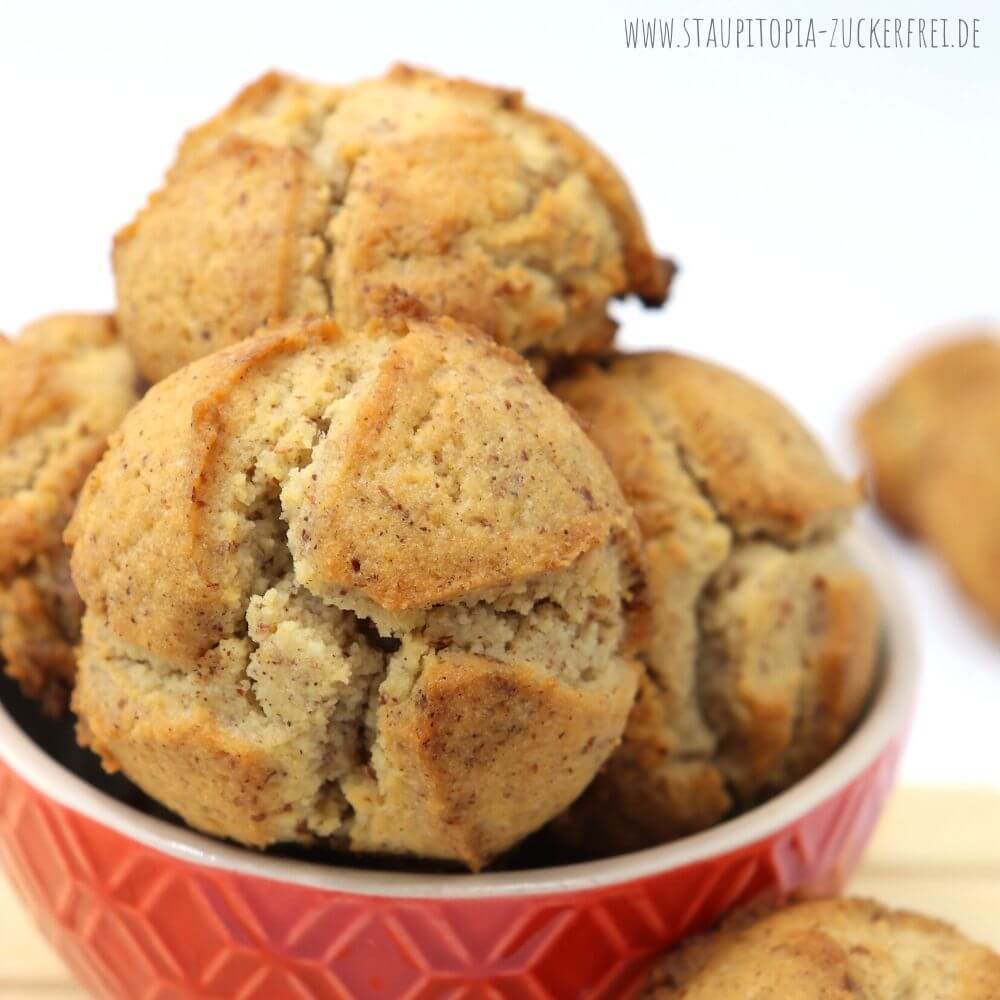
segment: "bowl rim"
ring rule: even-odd
[[[894,741],[903,738],[914,709],[920,676],[914,629],[884,543],[877,540],[872,529],[853,526],[844,537],[852,557],[869,576],[882,603],[886,649],[879,687],[865,716],[841,747],[809,775],[762,805],[700,833],[658,846],[605,859],[534,869],[471,873],[412,873],[348,867],[262,854],[155,818],[100,791],[50,757],[23,732],[0,702],[0,760],[44,797],[126,837],[180,861],[204,867],[356,896],[451,900],[503,897],[576,894],[643,879],[746,848],[787,827],[849,785],[879,759]]]

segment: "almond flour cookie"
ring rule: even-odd
[[[663,303],[670,267],[654,256],[626,183],[604,156],[566,124],[523,107],[519,94],[399,66],[382,78],[344,87],[321,86],[272,73],[246,88],[225,111],[186,136],[165,185],[115,241],[114,257],[121,329],[144,375],[154,382],[191,360],[246,337],[266,320],[305,314],[329,314],[346,329],[357,329],[372,317],[400,312],[417,316],[447,315],[478,325],[504,346],[543,357],[597,350],[609,342],[615,328],[605,309],[610,298],[633,292],[650,304]]]
[[[635,690],[637,669],[627,655],[638,542],[634,520],[607,465],[564,407],[544,389],[524,360],[473,329],[446,319],[430,323],[397,318],[345,336],[328,320],[291,321],[194,363],[151,389],[90,479],[67,535],[74,540],[73,575],[87,607],[75,700],[84,741],[194,827],[254,846],[280,842],[323,843],[346,849],[454,860],[476,869],[560,812],[580,793],[620,739]]]
[[[903,530],[927,542],[944,559],[966,593],[995,625],[1000,625],[1000,353],[1000,336],[982,335],[939,346],[913,363],[859,416],[858,436],[869,461],[880,507]]]
[[[621,356],[602,367],[587,364],[555,382],[554,391],[580,413],[590,434],[606,456],[639,520],[646,564],[652,626],[639,654],[646,668],[622,744],[582,798],[554,826],[555,835],[582,851],[603,854],[638,849],[698,831],[783,789],[820,763],[835,749],[860,714],[877,664],[878,612],[871,588],[837,543],[857,494],[832,471],[818,445],[784,406],[757,386],[722,368],[673,353]]]
[[[81,607],[69,576],[68,553],[61,537],[83,481],[105,448],[107,437],[137,400],[136,374],[127,353],[117,338],[111,317],[94,315],[60,315],[41,320],[25,328],[15,341],[0,337],[0,658],[27,695],[41,699],[47,711],[60,712],[75,671],[74,645],[79,637]]]
[[[474,323],[504,345],[541,357],[590,351],[606,345],[615,330],[606,308],[611,297],[634,292],[652,305],[665,299],[670,267],[654,256],[626,183],[601,153],[566,124],[523,107],[519,94],[399,66],[381,78],[345,87],[321,86],[273,73],[248,86],[225,111],[186,136],[165,185],[114,242],[120,325],[144,375],[155,381],[194,359],[247,336],[268,318],[326,313],[351,330],[373,317],[401,312],[415,316],[447,315]]]
[[[775,911],[737,914],[714,933],[692,938],[668,955],[654,973],[643,1000],[873,1000],[1000,1000],[1000,956],[985,947],[971,942],[944,923],[910,913],[895,911],[865,900],[837,899],[796,904]]]

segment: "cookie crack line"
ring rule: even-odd
[[[837,533],[835,526],[820,525],[797,542],[782,537],[780,533],[763,527],[751,532],[745,532],[740,529],[737,517],[722,510],[706,477],[699,473],[680,434],[674,431],[660,420],[642,393],[635,393],[634,401],[661,438],[673,446],[680,467],[712,512],[716,522],[728,530],[734,550],[739,545],[757,542],[767,543],[790,553],[798,552],[811,545],[834,539]],[[669,532],[671,528],[661,528],[647,538],[653,540]]]
[[[817,529],[813,535],[798,542],[791,541],[764,528],[748,533],[739,530],[736,518],[723,512],[719,506],[706,479],[698,474],[684,445],[677,438],[670,438],[676,449],[679,464],[711,509],[717,522],[726,528],[730,535],[733,552],[740,546],[757,543],[767,543],[790,553],[800,552],[812,545],[827,541],[836,534],[828,529]]]
[[[720,509],[705,478],[698,474],[687,450],[679,436],[659,421],[643,395],[636,394],[635,401],[662,439],[673,446],[678,464],[694,488],[709,507],[717,524],[725,528],[729,536],[729,544],[725,559],[702,583],[692,609],[695,630],[694,699],[699,716],[719,747],[729,733],[720,719],[714,718],[708,707],[706,650],[711,641],[711,634],[705,624],[710,608],[723,597],[717,584],[734,557],[748,545],[769,544],[791,555],[809,552],[830,541],[835,533],[823,530],[814,536],[797,543],[783,539],[773,533],[763,530],[744,535],[740,533],[733,518]],[[789,748],[793,746],[804,722],[807,694],[804,683],[797,687]],[[734,806],[744,798],[727,769],[718,764],[717,769],[727,795]],[[696,760],[711,762],[712,756],[687,753],[671,757],[677,762]],[[644,543],[670,535],[671,527],[661,527],[654,533],[644,537]],[[657,692],[662,693],[663,689],[655,672],[646,668]],[[787,753],[787,749],[782,754],[782,760]]]
[[[545,169],[522,168],[526,193],[525,204],[516,212],[494,222],[499,227],[509,227],[533,216],[545,196],[578,179],[585,184],[608,221],[624,268],[624,286],[611,293],[618,298],[634,292],[646,305],[659,305],[666,299],[666,287],[660,295],[643,294],[639,289],[642,280],[634,272],[635,231],[622,216],[622,208],[597,177],[592,164],[578,161],[579,151],[545,125],[544,120],[529,114],[519,123],[532,130],[550,153],[553,161]],[[321,224],[308,230],[308,236],[317,240],[324,246],[317,279],[322,287],[329,315],[336,318],[338,309],[333,274],[338,249],[330,231],[335,218],[350,203],[354,174],[371,156],[386,147],[406,145],[410,137],[364,138],[339,160],[345,170],[334,172],[330,164],[337,117],[343,114],[344,93],[327,99],[331,104],[308,116],[303,123],[304,138],[289,140],[290,147],[302,153],[328,186],[330,193]],[[546,266],[545,254],[528,254],[525,260],[511,259],[489,241],[490,225],[470,221],[453,239],[481,252],[500,269],[514,263],[546,282],[560,295],[578,272],[586,275],[587,265],[569,266],[563,273]],[[521,106],[503,103],[478,109],[473,116],[458,119],[456,135],[468,124],[481,124],[502,141],[512,141]],[[274,149],[282,149],[282,142],[255,136],[238,119],[214,142],[217,149],[233,136],[246,135],[247,139]],[[247,118],[252,122],[275,114],[277,94]],[[666,275],[665,286],[675,267],[664,259],[659,265]],[[573,322],[562,322],[555,338],[573,331]],[[439,255],[429,252],[415,256],[432,259]],[[606,308],[596,312],[607,316]]]
[[[377,323],[342,335],[327,321],[301,318],[207,357],[153,391],[128,423],[80,508],[78,556],[88,597],[108,593],[105,609],[91,604],[77,702],[99,749],[198,829],[247,844],[322,843],[354,852],[442,858],[478,868],[557,814],[578,796],[620,737],[636,683],[620,641],[629,623],[621,607],[637,548],[632,518],[598,451],[516,355],[449,322]],[[428,541],[381,500],[382,485],[406,507],[427,503],[440,535]],[[461,478],[478,498],[457,508],[435,486],[433,448],[442,447],[448,475]],[[450,573],[451,591],[415,588],[397,605],[392,587],[426,571],[428,556]],[[130,641],[141,657],[182,669],[176,682],[129,661]],[[143,544],[111,580],[106,573],[138,538]],[[432,413],[415,450],[412,434],[436,399],[444,409]],[[469,567],[467,537],[482,542],[481,564]],[[134,708],[144,725],[130,735],[125,729]],[[457,518],[475,527],[463,535]]]
[[[696,759],[713,764],[723,784],[730,806],[726,814],[732,814],[740,800],[735,780],[717,761],[716,756],[726,734],[720,720],[713,718],[713,714],[707,710],[709,700],[707,670],[704,652],[710,637],[704,625],[708,607],[719,598],[713,591],[713,584],[732,557],[732,548],[721,566],[704,580],[693,605],[692,610],[695,632],[694,667],[694,699],[700,719],[712,736],[715,748],[711,754],[691,755],[691,759]]]
[[[319,776],[319,781],[306,815],[306,822],[312,835],[323,837],[315,828],[323,803],[333,792],[343,807],[340,836],[349,839],[356,812],[344,792],[344,781],[359,770],[370,768],[378,735],[378,725],[369,725],[374,707],[378,704],[380,688],[388,673],[394,651],[384,645],[392,641],[381,635],[372,621],[348,610],[344,612],[351,625],[350,638],[364,644],[379,655],[379,669],[367,680],[365,700],[356,721],[358,739],[357,758],[349,769],[338,774],[329,765]],[[321,760],[329,762],[337,745],[336,721],[331,710],[328,714],[325,740],[321,746]],[[377,786],[379,778],[372,767]],[[350,649],[350,641],[345,644]]]
[[[353,639],[379,654],[380,668],[368,681],[366,695],[358,719],[361,753],[351,769],[343,773],[335,773],[329,764],[318,776],[318,781],[306,814],[306,823],[318,816],[323,802],[334,794],[345,808],[342,834],[349,837],[354,812],[343,791],[343,781],[351,773],[370,764],[377,736],[377,727],[367,726],[382,683],[388,673],[392,651],[385,646],[396,641],[380,634],[374,622],[351,610],[334,607],[332,616],[346,616],[351,625],[349,639],[345,641],[344,650],[347,655]],[[321,596],[299,581],[296,571],[295,559],[288,542],[290,516],[282,496],[284,482],[314,464],[318,450],[328,438],[330,423],[327,408],[320,414],[309,418],[315,429],[313,439],[307,452],[285,470],[282,483],[275,480],[277,511],[272,523],[286,558],[287,568],[267,581],[262,593],[249,595],[242,612],[249,639],[255,649],[261,648],[250,634],[248,614],[254,598],[263,596],[289,573],[294,586],[327,605]],[[320,760],[332,761],[338,741],[332,704],[327,709],[325,738],[320,748]],[[249,672],[252,653],[244,669],[250,692],[256,697],[256,682]],[[350,381],[345,396],[349,394],[356,383]],[[312,825],[309,833],[319,836]]]
[[[319,264],[317,278],[323,290],[328,315],[335,318],[334,288],[329,276],[333,264],[335,247],[329,231],[332,222],[337,212],[342,208],[348,192],[356,161],[351,164],[343,184],[342,195],[339,201],[334,200],[335,185],[328,172],[317,162],[316,151],[322,142],[327,123],[336,112],[337,105],[321,116],[318,122],[310,131],[309,142],[299,147],[305,155],[309,163],[320,172],[331,194],[318,229],[309,233],[311,237],[318,240],[324,249]]]
[[[703,622],[707,606],[716,599],[712,589],[713,583],[732,557],[737,545],[738,536],[731,520],[721,512],[707,483],[697,475],[686,451],[676,435],[663,427],[642,393],[635,393],[635,402],[658,434],[672,446],[680,469],[711,511],[716,524],[724,528],[728,535],[726,556],[722,563],[703,580],[691,608],[694,629],[693,698],[698,717],[712,737],[714,745],[718,747],[724,735],[719,724],[707,710],[708,697],[702,651],[707,638]],[[732,812],[738,799],[734,780],[721,769],[716,767],[731,806],[728,812]],[[686,752],[670,756],[677,763],[698,761],[711,764],[714,754]],[[661,527],[655,533],[644,538],[644,543],[669,536],[673,529],[669,527]],[[661,698],[664,692],[658,674],[647,666],[647,673]]]
[[[586,267],[576,267],[563,274],[545,266],[544,255],[532,255],[522,260],[505,254],[484,239],[489,227],[469,221],[451,240],[465,252],[480,252],[499,270],[515,266],[549,286],[552,291],[561,291],[577,271],[586,274]],[[324,290],[330,316],[337,320],[337,307],[334,276],[336,245],[331,229],[339,213],[348,208],[352,192],[352,181],[359,168],[378,150],[378,146],[368,145],[352,159],[342,184],[342,194],[338,201],[331,198],[322,232],[313,234],[321,239],[325,249],[320,278]],[[557,177],[544,177],[544,183],[537,187],[529,187],[526,203],[515,213],[494,223],[500,227],[510,227],[532,218],[545,194],[557,190],[574,176],[586,177],[586,172],[561,164]],[[440,251],[428,248],[422,252],[406,251],[389,251],[385,260],[404,264],[412,261],[433,262],[441,257]],[[408,308],[428,317],[438,314],[441,310],[429,309],[424,301],[410,293],[404,293]],[[566,319],[552,335],[557,338],[573,328],[573,324]],[[625,237],[612,217],[623,254]],[[551,353],[540,349],[539,356],[545,358]],[[337,115],[333,110],[326,120],[330,120]]]

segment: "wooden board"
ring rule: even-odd
[[[1000,949],[1000,789],[904,788],[896,793],[881,824],[863,866],[850,888],[851,892],[946,919],[971,936]],[[5,880],[0,880],[0,1000],[68,1000],[82,996],[57,958],[30,923]]]

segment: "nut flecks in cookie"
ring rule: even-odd
[[[635,522],[607,465],[562,404],[548,393],[522,358],[461,323],[397,318],[345,333],[330,320],[289,321],[213,354],[153,386],[89,480],[67,536],[74,542],[73,575],[87,606],[75,707],[84,723],[81,733],[104,759],[199,829],[257,846],[278,842],[324,843],[348,850],[439,858],[478,868],[562,810],[581,792],[621,737],[637,683],[631,655],[639,615],[632,610],[640,583]]]

